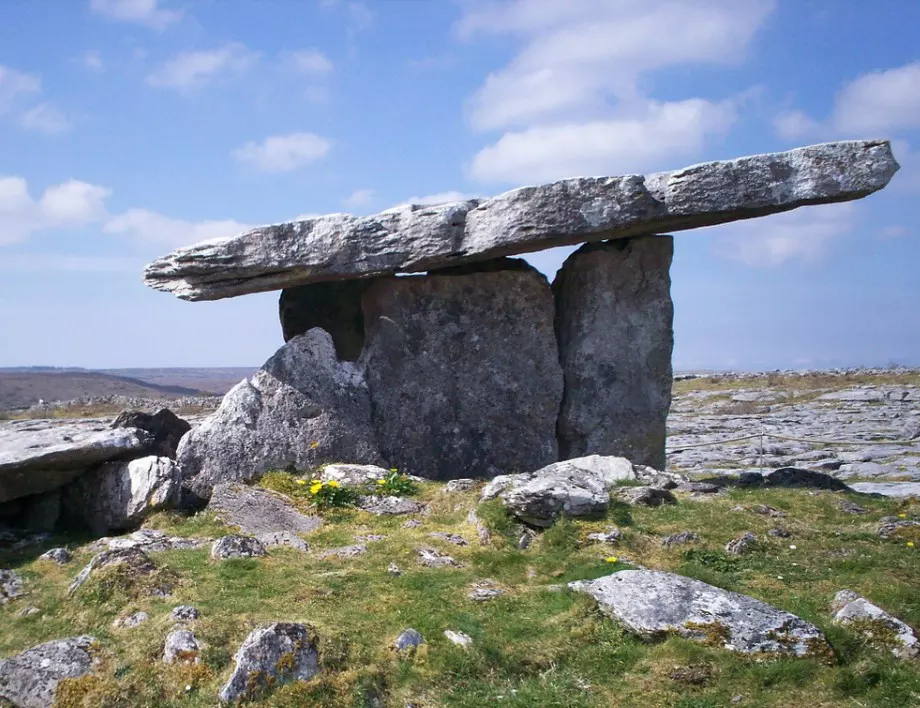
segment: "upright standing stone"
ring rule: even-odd
[[[553,284],[557,306],[556,329],[565,381],[565,395],[559,421],[559,443],[562,460],[594,454],[624,456],[634,463],[665,469],[666,418],[670,407],[672,379],[673,316],[669,270],[674,248],[671,236],[650,236],[585,245],[567,259]]]
[[[551,290],[543,275],[520,260],[506,260],[418,277],[386,278],[374,282],[362,300],[367,334],[363,356],[371,397],[374,424],[382,454],[399,470],[432,479],[487,477],[536,469],[557,460],[556,420],[562,396],[562,378],[553,329],[554,306]]]

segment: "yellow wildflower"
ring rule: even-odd
[[[618,558],[614,556],[610,556],[612,557],[607,557],[604,562],[611,563],[616,563],[618,560]]]
[[[386,484],[386,480],[382,479],[378,479],[377,482],[378,485],[382,485]]]
[[[315,495],[319,493],[321,491],[322,487],[323,486],[321,482],[317,482],[319,483],[314,483],[310,488],[310,492]]]
[[[315,449],[319,446],[319,442],[317,441],[313,441],[310,445],[310,449]]]
[[[906,519],[907,515],[906,513],[901,513],[897,516],[901,519]]]
[[[340,484],[337,480],[332,480],[327,483],[329,487],[334,488],[339,488]]]
[[[907,544],[908,547],[913,548],[915,545],[913,541],[908,541]]]
[[[307,481],[303,479],[299,479],[295,482],[299,485],[306,485],[307,483]]]

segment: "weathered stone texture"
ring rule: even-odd
[[[553,329],[554,308],[551,290],[542,274],[515,261],[488,265],[489,271],[376,280],[363,300],[367,337],[361,363],[366,366],[376,432],[383,456],[400,471],[432,479],[483,477],[536,469],[557,460],[555,426],[562,394],[562,379]]]
[[[669,271],[674,245],[670,236],[651,236],[585,245],[567,259],[553,284],[556,300],[556,329],[565,381],[565,392],[559,422],[559,443],[562,460],[593,454],[620,456],[660,470],[665,468],[666,419],[670,405],[672,380],[673,316]]]

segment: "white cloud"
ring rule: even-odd
[[[778,114],[773,121],[774,128],[778,137],[785,140],[792,140],[809,139],[821,135],[826,129],[819,123],[800,110],[790,110]]]
[[[258,54],[239,43],[230,43],[213,50],[182,52],[153,71],[147,78],[147,83],[152,86],[186,91],[201,87],[223,76],[240,74],[250,67],[258,58]]]
[[[866,74],[847,84],[836,96],[832,122],[838,131],[848,134],[873,134],[880,135],[899,130],[920,127],[920,61],[900,67]]]
[[[891,240],[901,238],[907,236],[911,233],[911,230],[904,226],[900,225],[890,225],[881,229],[878,233],[878,237],[884,240]]]
[[[365,206],[373,202],[376,196],[375,190],[371,189],[360,189],[355,191],[342,201],[345,206],[354,208],[357,207]]]
[[[32,107],[20,116],[20,125],[27,130],[49,134],[59,134],[69,131],[72,126],[71,120],[61,111],[49,103],[45,102]]]
[[[104,220],[107,216],[104,201],[112,192],[107,188],[75,180],[48,187],[37,201],[30,196],[27,181],[21,176],[0,177],[0,246],[27,241],[34,232],[48,229],[74,227]]]
[[[320,76],[330,74],[333,70],[333,65],[326,55],[318,50],[311,49],[283,53],[283,60],[297,71],[301,73],[313,76]]]
[[[104,70],[104,63],[100,52],[96,50],[88,50],[81,55],[76,59],[87,69],[96,72],[100,72]]]
[[[284,172],[294,170],[324,157],[331,147],[331,143],[324,138],[312,133],[300,132],[283,135],[271,136],[260,142],[251,141],[233,151],[234,157],[240,162],[265,172]]]
[[[168,247],[179,247],[213,239],[232,237],[254,226],[232,220],[190,221],[171,218],[153,211],[144,209],[131,209],[109,219],[102,230],[106,233],[126,235],[141,242],[162,244]]]
[[[8,113],[22,96],[41,92],[41,81],[37,75],[21,72],[0,64],[0,114]]]
[[[159,0],[90,0],[90,7],[92,11],[113,20],[139,24],[158,30],[161,30],[183,18],[184,11],[180,9],[167,9],[160,7]]]
[[[817,262],[826,254],[829,246],[835,241],[852,230],[857,213],[855,203],[846,203],[806,207],[780,214],[713,227],[705,231],[719,235],[714,244],[715,253],[725,258],[738,261],[752,267],[777,267],[793,261]]]
[[[532,183],[585,175],[638,173],[661,167],[680,156],[692,156],[702,149],[707,137],[727,132],[735,120],[735,110],[732,102],[712,103],[702,99],[691,99],[680,102],[650,104],[644,116],[580,123],[540,125],[522,131],[506,133],[497,143],[482,150],[476,155],[470,169],[472,177],[484,181]]]

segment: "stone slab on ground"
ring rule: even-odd
[[[213,490],[207,509],[212,512],[225,523],[239,528],[244,534],[255,535],[268,534],[276,532],[309,533],[319,528],[323,522],[321,517],[302,514],[284,495],[265,489],[257,488],[231,482],[218,484]]]

